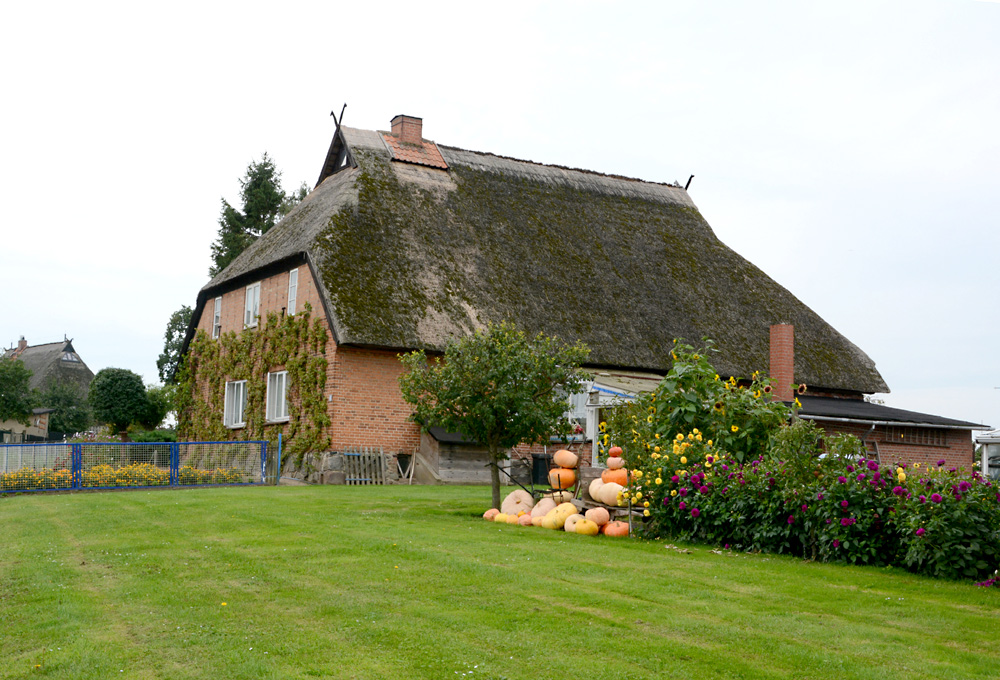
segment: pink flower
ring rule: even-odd
[[[842,500],[840,504],[842,508],[846,508],[849,506],[849,502],[846,500]]]
[[[846,477],[842,476],[838,476],[838,482],[842,484],[846,483],[848,481]]]
[[[935,493],[931,495],[931,501],[935,503],[939,503],[942,502],[943,498],[940,494],[936,493]]]
[[[795,519],[793,515],[790,515],[787,520],[788,525],[789,524],[793,524],[795,521]]]
[[[693,518],[697,518],[700,514],[700,510],[697,508],[693,508],[690,513]]]
[[[839,540],[836,540],[836,538],[833,542],[833,547],[835,548],[839,548],[840,544]]]
[[[916,534],[917,536],[921,536],[925,533],[925,529],[922,527],[921,527],[916,530]]]
[[[685,501],[681,501],[679,504],[679,509],[682,510],[686,509],[687,505]]]

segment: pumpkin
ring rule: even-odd
[[[515,514],[511,514],[506,516],[506,523],[508,524],[512,524],[516,525],[518,522],[519,517]]]
[[[623,449],[619,446],[614,446],[609,449],[609,457],[621,457],[623,453]]]
[[[536,516],[531,516],[531,524],[534,526],[541,526],[545,515],[540,515]]]
[[[584,516],[578,513],[574,513],[567,518],[564,523],[564,529],[566,532],[575,533],[575,526],[579,521],[584,520]]]
[[[627,536],[629,533],[629,528],[628,523],[621,521],[611,521],[603,526],[601,529],[601,533],[608,536],[615,537]]]
[[[556,452],[553,456],[553,462],[558,466],[564,468],[576,468],[579,461],[579,457],[570,451],[564,449]]]
[[[483,518],[489,521],[493,521],[495,515],[499,514],[499,510],[495,508],[491,508],[483,514]]]
[[[623,467],[618,469],[610,469],[602,471],[601,479],[606,483],[615,483],[624,486],[628,483],[628,473]]]
[[[613,506],[618,506],[620,503],[618,497],[624,487],[621,485],[614,482],[610,482],[603,485],[600,490],[600,502],[606,505]]]
[[[566,468],[553,468],[548,475],[548,480],[551,487],[555,489],[566,489],[574,485],[576,481],[576,474],[574,470]]]
[[[543,517],[540,526],[546,529],[556,529],[561,528],[565,518],[554,509]]]
[[[555,491],[544,494],[544,498],[552,499],[557,505],[562,503],[569,502],[573,497],[573,493],[569,491],[564,490],[562,491]]]
[[[565,502],[559,505],[555,508],[562,513],[567,517],[578,512],[577,508],[573,503],[569,502]]]
[[[599,534],[599,526],[594,521],[585,518],[575,523],[574,529],[577,534],[593,536]]]
[[[524,513],[519,515],[517,519],[519,519],[517,523],[521,526],[532,526],[533,519],[528,513]]]
[[[599,491],[601,487],[606,483],[599,478],[595,478],[590,484],[588,488],[588,492],[591,499],[595,501],[599,502]]]
[[[530,514],[534,517],[544,517],[548,512],[556,507],[557,503],[551,498],[543,498],[533,507]]]
[[[619,457],[609,457],[606,461],[606,465],[608,469],[615,470],[624,467],[624,462],[623,458]]]
[[[493,521],[497,523],[505,523],[507,519],[507,514],[500,512],[493,516]]]
[[[610,514],[606,508],[600,507],[588,509],[585,514],[585,518],[595,523],[598,527],[602,526],[610,521]]]
[[[517,514],[522,511],[530,512],[534,505],[534,499],[530,493],[522,489],[517,489],[508,494],[501,504],[500,511],[506,514]]]

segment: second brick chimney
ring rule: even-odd
[[[400,139],[400,142],[420,145],[422,142],[422,119],[417,117],[402,115],[396,115],[391,122],[391,131],[392,135]]]
[[[794,381],[794,326],[782,323],[770,326],[770,348],[769,375],[773,382],[773,399],[787,402],[794,400],[794,393],[792,385]]]

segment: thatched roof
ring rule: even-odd
[[[203,288],[198,302],[288,260],[305,259],[318,276],[337,343],[398,349],[442,349],[450,338],[505,319],[525,329],[588,344],[593,365],[663,371],[669,366],[673,338],[683,338],[694,344],[711,337],[720,351],[715,363],[721,374],[743,376],[768,368],[769,325],[780,322],[794,324],[796,337],[796,379],[812,386],[860,392],[889,391],[870,358],[780,285],[718,240],[684,188],[535,163],[437,145],[448,170],[395,161],[382,133],[341,127],[333,142],[318,186],[291,213]]]
[[[25,347],[22,351],[15,348],[4,351],[4,358],[19,359],[32,374],[29,383],[30,389],[43,389],[53,382],[65,383],[70,382],[76,384],[85,395],[95,375],[78,356],[70,340]]]

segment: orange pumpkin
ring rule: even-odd
[[[609,456],[614,457],[621,457],[623,453],[623,449],[619,446],[614,446],[609,449]]]
[[[532,526],[533,523],[533,519],[530,514],[525,513],[518,516],[518,524],[521,526]]]
[[[492,508],[483,513],[483,518],[489,521],[493,521],[494,517],[500,512],[497,508]]]
[[[558,450],[553,456],[553,462],[559,467],[572,469],[577,467],[579,460],[578,456],[570,451],[566,450]]]
[[[551,487],[557,489],[565,489],[571,487],[576,481],[576,474],[574,470],[566,468],[555,468],[549,472],[548,479]]]
[[[628,523],[621,521],[610,521],[601,528],[600,532],[607,536],[616,537],[627,536],[629,533]]]
[[[601,479],[606,483],[616,483],[625,486],[628,484],[628,473],[623,467],[618,469],[612,469],[604,470],[601,475]]]

